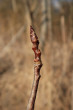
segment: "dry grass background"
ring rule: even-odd
[[[24,15],[21,8],[17,13],[13,14],[11,10],[8,11],[8,10],[1,13],[0,14],[0,110],[25,110],[27,105],[28,101],[31,91],[32,84],[33,80],[33,59],[34,57],[32,49],[32,45],[30,41],[30,35],[29,31],[31,20],[30,22],[29,14],[25,12],[24,11]],[[72,110],[72,102],[71,97],[72,99],[72,95],[73,89],[72,91],[73,73],[73,41],[71,41],[63,45],[59,42],[55,40],[52,43],[52,47],[51,49],[50,43],[46,41],[44,52],[42,50],[42,57],[43,67],[41,71],[41,78],[38,91],[35,108],[35,110]],[[40,34],[39,29],[40,21],[36,20],[36,18],[34,18],[34,27],[40,39]],[[40,19],[40,15],[38,13],[39,17]]]

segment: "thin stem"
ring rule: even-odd
[[[29,103],[27,107],[27,110],[34,110],[34,108],[36,97],[38,88],[40,76],[34,76],[34,80],[32,89],[30,98]]]
[[[32,48],[35,54],[34,65],[34,78],[33,85],[32,89],[31,94],[27,108],[27,110],[34,110],[35,102],[38,88],[39,82],[41,76],[40,75],[40,70],[42,66],[41,57],[41,53],[39,49],[38,48],[39,43],[37,35],[35,33],[33,28],[31,26],[30,28],[30,32],[31,42],[33,43],[33,47]]]

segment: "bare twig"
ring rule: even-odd
[[[17,12],[17,9],[16,0],[12,0],[12,7],[14,12]]]
[[[41,29],[40,36],[41,46],[42,52],[44,49],[44,47],[47,33],[48,29],[47,31],[48,27],[47,29],[47,1],[46,0],[42,0],[41,3],[41,8],[42,12],[41,15],[42,13],[41,22],[42,20],[41,25]]]
[[[61,28],[62,34],[62,38],[64,45],[66,42],[66,32],[65,23],[65,19],[63,14],[61,17]]]
[[[36,97],[37,92],[38,88],[39,81],[40,77],[40,70],[42,66],[41,57],[41,53],[39,49],[38,48],[39,43],[37,35],[35,33],[33,28],[31,26],[30,29],[30,35],[31,41],[33,45],[32,50],[33,50],[35,55],[34,64],[34,80],[32,89],[31,94],[27,108],[27,110],[34,110],[34,108]]]

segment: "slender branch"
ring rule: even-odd
[[[34,107],[37,93],[38,88],[39,80],[41,76],[40,75],[40,70],[42,66],[41,57],[41,53],[39,49],[38,50],[39,41],[37,36],[33,28],[32,27],[31,25],[30,27],[30,35],[31,41],[33,45],[32,50],[33,50],[35,55],[34,64],[34,78],[33,85],[32,89],[31,94],[27,108],[27,110],[34,110]]]

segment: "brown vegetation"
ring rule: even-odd
[[[42,44],[41,41],[42,34],[41,33],[43,29],[42,28],[43,23],[48,24],[47,29],[46,35],[43,33],[45,36],[45,40],[43,45],[44,49],[40,48],[42,49],[42,61],[44,66],[43,67],[41,71],[42,78],[41,78],[39,86],[38,93],[36,101],[35,110],[71,110],[73,101],[71,101],[73,89],[72,90],[73,78],[73,13],[73,3],[62,3],[62,7],[63,11],[60,10],[59,14],[55,12],[53,6],[51,6],[51,22],[52,28],[51,26],[52,36],[52,40],[50,44],[49,40],[50,36],[49,35],[49,20],[48,11],[44,11],[46,12],[42,14],[42,6],[41,1],[37,0],[32,1],[32,0],[29,2],[29,0],[16,0],[17,10],[17,12],[14,12],[10,1],[9,0],[5,0],[1,5],[0,3],[0,110],[25,110],[28,103],[29,95],[30,97],[31,88],[33,77],[32,72],[33,74],[33,53],[31,50],[31,46],[32,46],[30,41],[29,34],[30,33],[29,26],[32,24],[40,40],[40,44]],[[62,26],[64,25],[65,27],[65,36],[66,42],[63,42],[63,35]],[[61,25],[61,20],[62,14],[64,17],[64,22],[65,24]],[[43,22],[42,19],[43,14],[45,14],[45,19]]]

